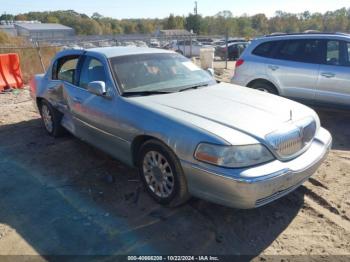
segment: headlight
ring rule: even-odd
[[[197,160],[211,164],[224,167],[233,168],[247,167],[271,161],[275,158],[266,147],[261,144],[246,145],[234,146],[226,146],[202,143],[198,145],[194,155]]]

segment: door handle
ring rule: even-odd
[[[322,75],[322,76],[327,78],[331,78],[335,77],[335,74],[333,73],[328,72],[324,72],[320,74]]]
[[[275,70],[279,69],[279,67],[275,65],[270,65],[268,66],[269,68],[270,69],[273,71],[277,71]]]
[[[73,102],[80,104],[82,103],[81,99],[77,97],[74,97],[73,100]]]

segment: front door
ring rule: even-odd
[[[71,98],[70,96],[72,106],[71,108],[77,130],[77,135],[84,140],[123,161],[127,160],[130,143],[122,137],[119,115],[118,101],[116,92],[111,81],[107,76],[107,72],[108,65],[104,63],[96,57],[88,56],[83,56],[83,61],[79,62],[81,67],[79,79],[75,85],[71,87],[75,89]],[[107,95],[97,95],[88,91],[88,84],[94,81],[101,81],[105,83],[107,91]]]
[[[315,98],[317,102],[324,104],[333,104],[343,106],[350,106],[350,42],[347,42],[335,40],[327,40],[326,43],[326,50],[325,54],[324,63],[320,66],[320,70],[319,74],[318,79],[317,89]]]

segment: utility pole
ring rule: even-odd
[[[198,13],[198,5],[196,0],[195,2],[194,13],[197,17]]]

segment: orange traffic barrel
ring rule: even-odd
[[[18,54],[14,53],[11,53],[7,54],[0,54],[0,91],[2,91],[7,88],[23,88],[23,80],[22,73],[20,67],[19,57]]]

